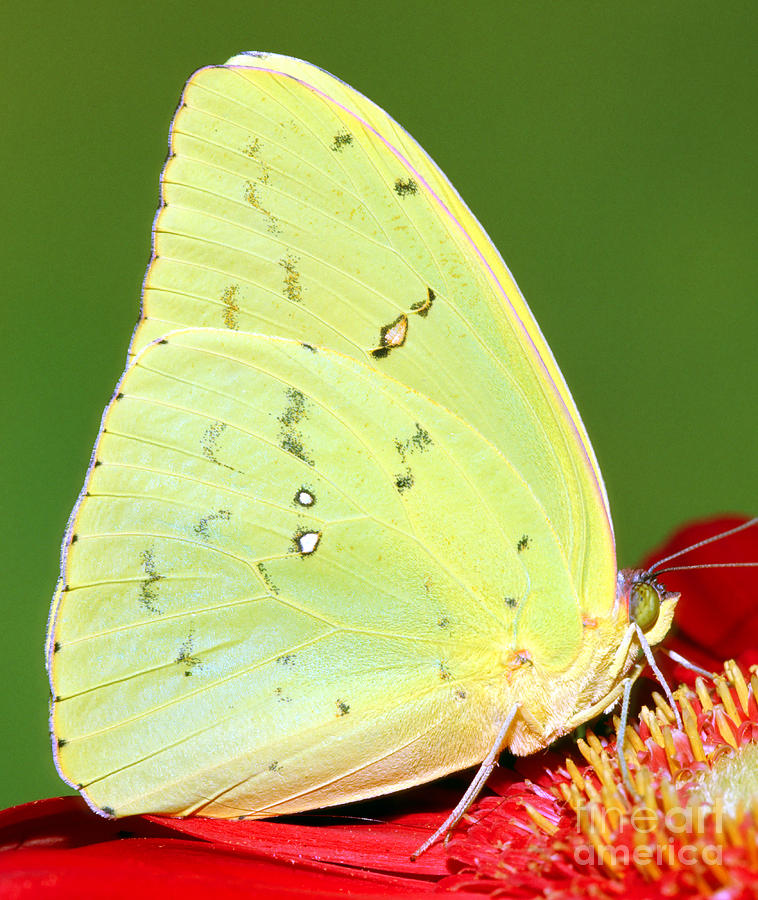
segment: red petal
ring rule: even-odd
[[[198,818],[184,820],[145,816],[112,821],[95,815],[80,798],[66,797],[33,802],[0,813],[0,896],[20,898],[56,893],[56,900],[104,895],[115,898],[141,896],[216,897],[300,897],[307,893],[315,898],[341,897],[396,898],[430,892],[439,878],[447,873],[441,844],[414,864],[408,857],[441,820],[441,813],[401,815],[390,821],[317,826],[275,822],[233,822]],[[431,807],[441,792],[433,790]]]
[[[198,817],[185,819],[154,817],[148,819],[182,834],[201,838],[220,846],[235,847],[278,861],[308,860],[358,867],[379,872],[408,873],[417,876],[441,876],[447,874],[442,844],[437,844],[415,862],[411,862],[410,856],[444,819],[444,815],[420,813],[402,816],[387,822],[369,822],[317,826],[275,821],[232,821]]]
[[[432,890],[434,884],[417,880],[370,876],[351,868],[337,873],[317,872],[304,865],[289,865],[252,858],[211,844],[189,840],[137,838],[129,840],[111,841],[63,851],[28,849],[0,855],[0,895],[13,898],[53,896],[58,900],[79,900],[83,897],[106,896],[110,898],[179,897],[183,900],[217,898],[295,898],[299,897],[328,898],[348,895],[359,898],[399,898]]]

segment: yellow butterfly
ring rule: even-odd
[[[510,273],[478,222],[432,160],[392,118],[346,84],[306,62],[270,54],[243,54],[191,77],[174,120],[143,303],[126,370],[106,411],[85,486],[69,524],[47,642],[55,753],[60,772],[97,810],[116,817],[139,813],[266,817],[372,797],[483,762],[477,788],[505,746],[519,755],[534,752],[617,702],[640,671],[641,648],[659,642],[669,629],[676,600],[639,572],[617,571],[608,500],[592,447],[563,377]]]

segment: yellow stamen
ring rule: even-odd
[[[675,777],[680,769],[680,766],[678,762],[672,733],[670,727],[666,726],[663,730],[664,748],[666,754],[668,766],[672,777]]]
[[[577,747],[579,751],[589,765],[593,765],[592,755],[593,756],[591,749],[584,739],[580,738],[577,741]]]
[[[734,703],[732,696],[725,679],[723,676],[717,676],[714,680],[717,692],[725,711],[731,720],[737,725],[740,721],[740,716]]]
[[[682,715],[684,731],[689,740],[694,759],[699,762],[705,762],[706,757],[701,738],[698,730],[696,717],[692,707],[688,702],[682,705]]]
[[[725,670],[730,680],[735,687],[744,714],[748,712],[749,693],[747,684],[743,676],[741,671],[734,660],[729,660],[725,665]]]
[[[715,723],[719,733],[726,743],[730,745],[733,749],[737,749],[737,744],[735,738],[724,711],[721,707],[715,710]]]
[[[737,827],[734,819],[730,816],[725,816],[723,823],[727,838],[732,845],[740,847],[744,846],[742,835]],[[741,820],[743,811],[738,808],[738,813],[737,818]]]
[[[748,826],[746,833],[746,839],[745,844],[747,851],[750,866],[755,869],[758,869],[758,834],[753,824]]]
[[[635,851],[633,858],[636,866],[642,875],[650,880],[656,881],[660,879],[661,875],[661,871],[652,858],[653,852],[647,841],[646,837],[642,832],[633,831],[633,842],[635,846]]]
[[[567,758],[566,763],[567,770],[572,781],[580,791],[585,791],[585,781],[573,760]]]
[[[629,742],[637,753],[643,753],[646,749],[644,744],[639,735],[631,726],[627,726],[626,731],[626,737]]]
[[[529,816],[538,828],[550,835],[555,834],[558,830],[558,825],[550,821],[546,817],[530,804],[526,803],[525,802],[524,807]]]
[[[576,793],[571,790],[567,784],[563,783],[559,786],[559,791],[563,799],[569,806],[576,815],[578,813],[579,803]]]
[[[660,785],[661,791],[661,796],[664,814],[669,814],[673,808],[678,808],[678,796],[672,784],[666,780],[663,780]]]
[[[676,722],[676,718],[672,709],[664,697],[659,692],[653,692],[652,697],[657,709],[663,716],[666,722],[673,724]]]
[[[713,704],[702,677],[698,676],[696,679],[695,686],[697,696],[700,701],[703,711],[708,712],[713,709]]]
[[[646,715],[646,723],[649,727],[652,739],[663,749],[665,746],[663,735],[657,718],[645,707],[644,708]]]
[[[755,667],[751,667],[750,686],[752,690],[753,696],[758,701],[758,674],[754,670]]]

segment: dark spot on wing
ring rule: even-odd
[[[200,440],[201,444],[201,452],[206,459],[216,464],[232,470],[232,467],[220,461],[217,456],[221,439],[227,428],[226,423],[216,421],[207,427],[203,433]]]
[[[431,309],[435,299],[435,295],[431,288],[427,286],[427,297],[424,301],[419,301],[411,305],[410,310],[414,313],[425,318]]]
[[[61,647],[60,641],[56,641],[54,644],[53,649],[54,653],[56,653],[60,651]]]
[[[524,551],[529,545],[530,539],[528,535],[523,535],[520,539],[517,544],[517,551],[520,552]]]
[[[62,738],[58,738],[57,743],[58,748],[61,748],[65,746],[68,742],[67,740]]]
[[[313,467],[315,463],[305,445],[303,433],[300,429],[300,425],[308,416],[305,397],[300,391],[289,386],[285,392],[287,403],[278,420],[280,424],[280,447]]]
[[[301,342],[301,346],[305,349],[313,353],[317,353],[317,348],[314,346],[310,344],[305,342]]]
[[[118,392],[116,395],[115,400],[117,400],[117,401],[123,398],[124,397],[124,393],[122,392]]]
[[[237,330],[239,326],[239,316],[240,308],[238,300],[239,292],[239,286],[235,284],[226,288],[219,301],[223,304],[222,320],[226,328],[233,330]]]
[[[102,808],[102,812],[107,815],[113,817],[115,816],[115,812],[113,808],[109,806],[105,806],[103,807]]]
[[[296,654],[285,654],[276,658],[276,663],[281,665],[290,666],[294,665],[296,658]]]
[[[139,602],[149,611],[157,615],[162,614],[162,610],[157,606],[158,592],[157,585],[165,576],[158,574],[155,564],[154,552],[151,548],[143,551],[140,556],[141,566],[148,577],[140,583]]]
[[[100,459],[94,461],[93,467],[97,467],[103,465],[102,460],[98,460]]]
[[[461,700],[461,701],[466,699],[467,695],[466,691],[462,689],[458,689],[455,694],[456,698],[456,699]]]
[[[413,453],[417,450],[421,452],[425,451],[433,442],[428,432],[419,425],[419,423],[416,423],[416,429],[410,440],[409,448]]]
[[[506,605],[511,608],[515,608],[518,604],[517,598],[507,596],[503,599]]]
[[[270,179],[271,170],[269,165],[261,156],[261,151],[263,146],[259,138],[256,137],[248,143],[243,152],[250,158],[256,161],[260,167],[260,173],[257,180],[260,184],[267,184]]]
[[[267,230],[273,234],[280,234],[281,230],[278,219],[264,204],[261,194],[260,188],[260,184],[265,184],[268,179],[267,174],[264,182],[263,175],[257,182],[251,181],[246,181],[244,185],[243,196],[247,203],[264,215],[267,221]]]
[[[309,465],[314,466],[314,461],[307,455],[306,450],[300,437],[292,433],[288,433],[283,436],[280,442],[280,447],[285,451],[290,453]]]
[[[412,178],[410,177],[406,179],[397,178],[395,182],[394,189],[398,196],[403,197],[410,195],[415,195],[418,191],[418,183]]]
[[[74,533],[76,534],[73,534],[70,540],[70,544],[73,544],[78,541],[78,534]]]
[[[449,627],[449,621],[448,617],[442,617],[438,620],[437,624],[439,628],[445,628]]]
[[[410,468],[406,468],[406,471],[395,476],[395,485],[398,491],[402,493],[410,489],[413,485],[414,481],[414,477]]]
[[[337,710],[338,708],[337,716],[343,716],[348,714],[350,710],[350,706],[346,703],[340,700],[337,700]]]
[[[281,687],[277,687],[274,692],[276,697],[279,702],[292,702],[292,698],[283,694],[283,690]]]
[[[283,293],[291,302],[300,303],[303,299],[302,286],[300,282],[300,274],[297,268],[298,259],[291,253],[287,253],[283,259],[279,260],[279,265],[284,269],[285,273],[283,281]]]
[[[178,655],[174,661],[185,668],[184,675],[187,677],[193,675],[193,669],[197,666],[202,666],[202,662],[200,658],[193,655],[194,637],[191,629],[187,638],[182,644]]]
[[[428,432],[419,423],[415,423],[415,431],[409,438],[405,439],[395,438],[395,447],[402,461],[406,463],[408,455],[425,452],[433,445],[433,440]]]
[[[268,765],[268,770],[273,772],[276,771],[281,771],[282,769],[278,761],[274,760]]]
[[[231,516],[231,512],[226,509],[220,509],[216,512],[207,514],[194,526],[194,532],[204,540],[208,541],[212,538],[209,528],[209,524],[215,521],[228,521]]]
[[[391,322],[385,325],[380,328],[379,346],[371,351],[371,355],[377,358],[385,358],[391,350],[396,349],[404,344],[407,336],[408,326],[408,317],[403,313]]]
[[[439,664],[439,676],[441,680],[448,680],[452,677],[449,669],[447,665],[443,660]]]
[[[346,130],[343,130],[334,136],[333,142],[330,149],[336,152],[341,152],[343,148],[349,145],[353,142],[353,135]]]
[[[268,571],[263,562],[257,563],[257,568],[261,575],[265,584],[274,594],[278,594],[279,590],[272,580]]]
[[[279,418],[280,423],[286,427],[299,424],[301,420],[307,417],[305,398],[302,392],[289,386],[284,393],[289,402],[285,409]]]

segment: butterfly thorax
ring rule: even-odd
[[[535,752],[611,707],[620,700],[625,680],[638,676],[645,665],[635,624],[639,625],[649,645],[657,645],[668,632],[679,595],[667,592],[641,569],[625,569],[618,572],[616,598],[607,616],[582,617],[583,635],[574,658],[568,666],[558,672],[545,666],[538,656],[525,649],[512,650],[506,659],[502,689],[505,702],[512,702],[512,697],[525,699],[508,740],[508,748],[519,756]],[[655,604],[655,617],[645,603],[646,599]]]

